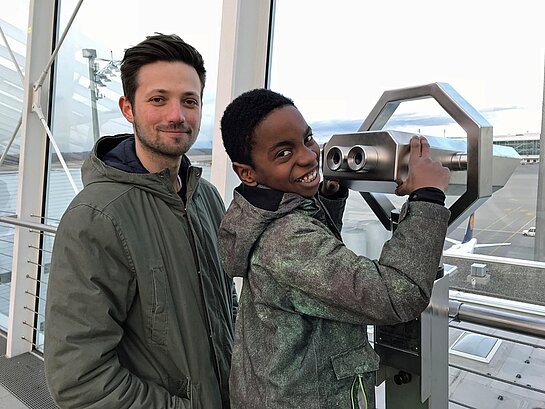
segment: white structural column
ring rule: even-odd
[[[545,181],[545,62],[544,64],[544,77],[542,99],[542,112],[541,123],[540,146],[539,168],[538,175],[537,201],[536,212],[536,232],[534,244],[534,261],[545,261]]]
[[[34,90],[33,85],[40,77],[50,58],[54,33],[53,21],[54,21],[55,0],[31,0],[30,5],[25,74],[19,173],[16,210],[18,219],[35,223],[41,221],[36,216],[41,216],[46,164],[47,135],[38,117],[33,111],[33,104],[40,103],[42,111],[47,118],[50,94],[48,76],[41,87]],[[38,270],[39,253],[36,249],[40,247],[40,234],[23,227],[17,227],[15,231],[8,329],[8,338],[6,356],[11,357],[32,350],[33,328],[35,317],[34,309],[35,303],[36,281]]]
[[[211,181],[217,187],[227,206],[231,201],[233,188],[237,186],[239,182],[231,167],[231,163],[224,150],[220,130],[220,121],[225,108],[231,100],[245,91],[252,89],[266,86],[266,75],[268,56],[268,49],[271,14],[271,3],[275,0],[224,0],[223,7],[217,88],[211,174]]]

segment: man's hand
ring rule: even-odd
[[[410,141],[410,154],[408,166],[408,177],[404,182],[399,180],[395,193],[400,196],[407,195],[420,188],[429,187],[437,188],[444,192],[446,191],[449,181],[449,170],[438,162],[434,161],[430,158],[430,146],[426,138],[422,136],[413,136]]]

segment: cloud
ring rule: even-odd
[[[403,114],[394,114],[385,125],[382,129],[391,129],[404,130],[408,129],[445,128],[453,126],[458,126],[455,120],[445,113],[445,115],[426,115],[411,113],[405,113]],[[323,142],[327,141],[332,135],[337,134],[357,132],[357,131],[364,121],[364,119],[330,119],[332,120],[314,121],[309,123],[317,140]],[[525,108],[514,105],[515,106],[491,107],[480,110],[484,117],[489,117],[499,112],[518,111]]]

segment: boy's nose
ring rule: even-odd
[[[304,165],[308,165],[308,164],[317,160],[318,156],[315,151],[305,146],[301,153],[299,157],[299,162]]]

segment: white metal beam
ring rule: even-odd
[[[266,76],[271,13],[271,4],[273,0],[224,0],[223,7],[218,74],[212,158],[211,181],[217,187],[225,202],[228,207],[232,197],[232,191],[239,183],[238,179],[232,170],[231,163],[224,150],[220,130],[220,121],[226,106],[233,99],[245,91],[266,86]]]
[[[24,88],[24,93],[18,187],[17,194],[16,214],[21,221],[39,222],[36,216],[41,216],[46,164],[47,135],[38,116],[33,113],[33,105],[37,99],[42,101],[42,110],[47,118],[50,94],[48,77],[36,91],[40,95],[35,95],[34,84],[41,78],[44,68],[50,59],[54,35],[54,23],[55,0],[31,0],[30,5]],[[37,249],[40,245],[40,235],[28,228],[17,227],[15,231],[8,328],[8,338],[6,356],[11,357],[32,350],[33,325],[35,318],[34,308],[36,301],[36,283],[39,255]]]
[[[534,261],[545,261],[545,63],[544,65],[544,78],[542,100],[542,113],[541,122],[540,145],[540,151],[538,175],[537,201],[536,210],[536,232],[534,244]]]

